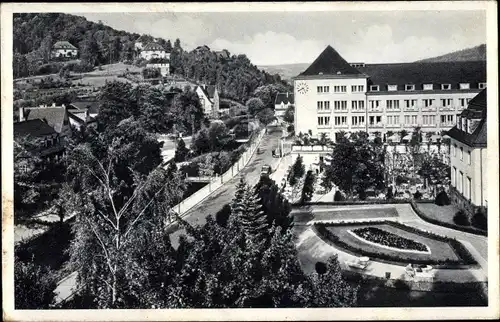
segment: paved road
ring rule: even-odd
[[[183,219],[193,226],[199,226],[205,224],[207,215],[215,215],[222,207],[233,199],[237,184],[243,175],[248,183],[252,185],[256,184],[260,177],[261,167],[266,164],[270,164],[274,171],[279,161],[279,158],[273,158],[272,151],[277,146],[282,135],[282,128],[270,128],[267,134],[263,137],[259,148],[265,151],[260,154],[255,153],[245,168],[234,178],[230,180],[195,207],[193,208],[183,216]],[[170,237],[174,247],[177,247],[180,235],[185,233],[184,229],[177,230],[171,233]]]

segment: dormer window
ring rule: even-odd
[[[423,84],[423,90],[433,90],[433,84]]]
[[[450,90],[451,88],[451,84],[442,84],[441,87],[442,90]]]
[[[397,85],[388,85],[388,91],[397,91]]]
[[[459,85],[461,90],[471,89],[470,88],[470,84],[468,83],[460,83],[460,85]]]
[[[457,116],[457,124],[456,124],[458,129],[461,130],[461,125],[462,123],[461,116]]]
[[[378,92],[379,90],[379,85],[371,85],[370,87],[370,91],[374,92]]]
[[[411,84],[406,84],[405,87],[405,91],[414,91],[415,89],[415,85]]]
[[[486,87],[486,83],[479,83],[478,86],[479,89],[485,89]]]

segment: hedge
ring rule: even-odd
[[[414,212],[423,220],[430,223],[448,228],[465,232],[477,235],[487,236],[487,231],[484,231],[476,228],[463,226],[459,226],[451,223],[443,222],[427,216],[426,214],[419,209],[417,205],[414,201],[410,201],[410,205],[411,205]]]
[[[452,260],[430,260],[414,259],[410,260],[415,264],[450,265],[473,265],[477,264],[475,259],[461,243],[454,239],[434,234],[427,231],[420,230],[397,222],[389,221],[372,221],[368,222],[343,222],[332,224],[315,223],[313,227],[320,236],[345,250],[365,256],[385,260],[396,262],[409,262],[408,258],[400,256],[396,254],[385,254],[369,251],[355,247],[342,241],[338,236],[334,234],[325,227],[330,226],[350,226],[372,224],[388,224],[406,231],[419,234],[437,240],[446,242],[450,245],[461,260],[460,261]]]

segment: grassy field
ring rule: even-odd
[[[447,223],[451,224],[455,224],[453,218],[459,209],[453,205],[441,206],[431,203],[418,203],[418,208],[423,212],[429,217],[436,220]]]
[[[397,256],[406,262],[411,262],[417,260],[428,260],[432,261],[449,260],[458,262],[461,260],[457,255],[449,243],[422,236],[418,234],[406,231],[390,225],[388,224],[371,224],[367,223],[362,225],[342,226],[328,226],[327,229],[334,234],[339,237],[341,241],[354,248],[363,250],[379,254]],[[408,239],[427,245],[431,252],[430,254],[424,253],[417,253],[399,252],[374,245],[363,241],[351,235],[348,231],[351,230],[364,227],[376,227]]]
[[[394,217],[398,217],[398,211],[393,207],[389,207],[385,208],[358,209],[331,210],[327,211],[313,211],[315,221],[316,220],[331,220],[364,219],[381,218]]]

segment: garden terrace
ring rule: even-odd
[[[321,238],[339,248],[359,256],[365,256],[387,262],[405,265],[410,263],[415,264],[422,264],[438,266],[445,268],[458,267],[466,265],[473,265],[477,264],[473,257],[463,245],[454,239],[437,235],[395,222],[389,221],[375,221],[370,222],[352,222],[330,223],[326,224],[318,223],[314,223],[314,228]],[[351,230],[360,229],[377,228],[411,241],[425,245],[429,248],[430,253],[418,252],[400,252],[378,245],[364,241],[352,235]]]

